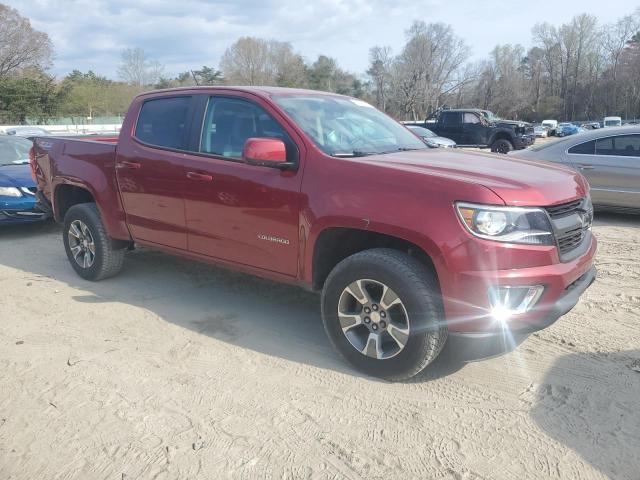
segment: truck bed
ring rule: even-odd
[[[109,205],[116,214],[115,219],[112,214],[107,220],[107,228],[114,237],[128,238],[128,232],[124,227],[124,215],[118,191],[115,166],[118,137],[109,136],[71,137],[38,137],[34,139],[34,153],[31,159],[32,171],[38,187],[40,201],[46,203],[50,206],[57,221],[63,221],[65,205],[56,205],[56,193],[61,188],[70,188],[79,187],[91,193],[95,202],[99,205]]]

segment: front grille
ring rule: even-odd
[[[550,218],[556,240],[561,261],[569,261],[575,256],[575,252],[583,243],[588,234],[591,224],[593,216],[592,208],[589,200],[584,198],[558,205],[545,207]]]
[[[563,236],[558,238],[557,241],[560,254],[563,255],[569,253],[581,243],[585,235],[585,231],[580,227],[565,233]]]
[[[579,199],[574,201],[564,204],[546,207],[546,209],[551,218],[557,218],[568,215],[573,213],[580,208],[583,202],[583,199]]]

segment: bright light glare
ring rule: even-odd
[[[508,321],[511,316],[511,310],[503,305],[499,305],[493,307],[490,312],[490,314],[494,321],[498,322],[504,328],[508,328]]]

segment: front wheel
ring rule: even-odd
[[[109,237],[103,224],[97,206],[93,203],[85,203],[72,206],[67,212],[64,220],[63,241],[68,258],[75,271],[84,279],[98,281],[116,275],[120,270],[123,264],[125,249],[118,245]]]
[[[491,146],[491,151],[497,153],[506,154],[514,149],[513,144],[509,140],[505,139],[497,139]]]
[[[348,361],[357,368],[367,374],[391,380],[407,379],[417,374],[438,356],[447,338],[447,331],[437,279],[433,273],[417,260],[404,253],[388,249],[372,249],[352,255],[338,264],[326,280],[322,296],[322,313],[325,329],[335,349]]]

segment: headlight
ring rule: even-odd
[[[19,189],[14,187],[0,187],[0,196],[15,197],[21,197],[22,195]]]
[[[547,213],[540,208],[504,207],[457,202],[456,207],[463,224],[472,234],[480,238],[509,243],[540,245],[554,245],[552,229]]]

